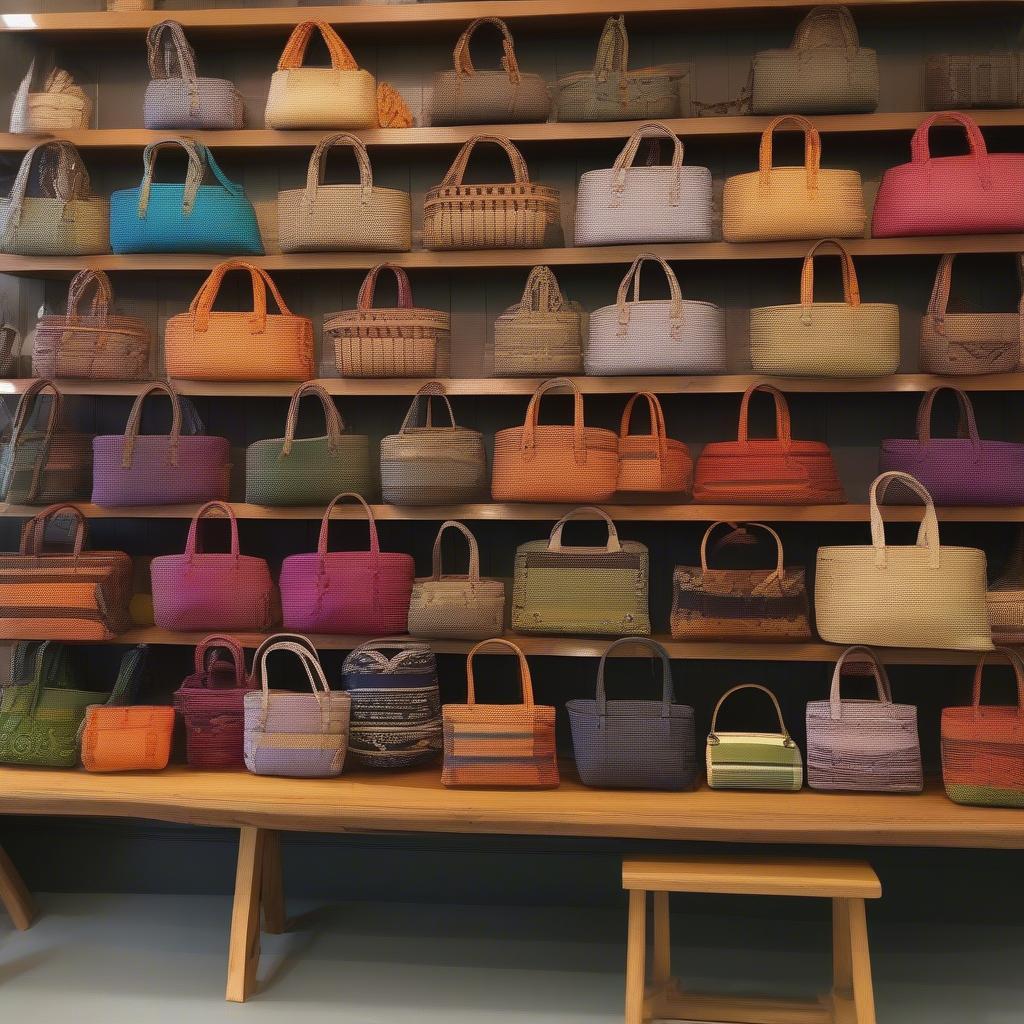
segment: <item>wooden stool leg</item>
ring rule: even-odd
[[[0,846],[0,902],[6,909],[16,929],[27,930],[37,915],[29,892],[10,859]]]
[[[851,952],[853,996],[857,1024],[876,1024],[865,906],[864,899],[846,899],[849,924],[849,937]]]
[[[266,836],[265,830],[245,825],[240,830],[239,846],[229,946],[226,1000],[243,1003],[255,989],[260,950],[260,910],[263,879],[263,858]]]
[[[656,989],[661,989],[669,983],[671,972],[669,897],[668,892],[654,892],[653,897],[653,950],[652,961],[653,983]]]
[[[269,934],[281,934],[287,930],[288,924],[285,909],[280,833],[273,830],[267,830],[265,834],[262,859],[262,881],[261,896],[263,923],[263,931]]]
[[[626,980],[625,1024],[643,1024],[646,965],[646,892],[642,890],[629,890],[629,901]]]

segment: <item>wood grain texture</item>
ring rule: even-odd
[[[229,943],[226,1000],[233,1002],[244,1002],[255,989],[260,952],[260,920],[265,830],[243,825],[240,831]]]
[[[15,928],[19,930],[27,930],[37,915],[30,894],[13,863],[2,847],[0,847],[0,903],[6,910]]]

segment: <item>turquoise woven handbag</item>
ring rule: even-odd
[[[144,151],[144,175],[141,187],[116,191],[110,198],[110,224],[111,248],[114,253],[194,253],[262,255],[264,250],[255,212],[242,187],[228,180],[207,147],[191,139],[174,137],[151,143]],[[188,168],[184,184],[153,183],[154,163],[159,150],[173,147],[183,148],[188,158]],[[203,185],[207,169],[213,172],[216,184]]]

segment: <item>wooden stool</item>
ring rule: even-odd
[[[15,927],[20,930],[28,929],[35,917],[35,910],[31,897],[20,876],[4,850],[0,846],[0,901],[6,909]]]
[[[862,862],[765,858],[680,858],[666,857],[623,861],[623,888],[629,891],[629,904],[625,1024],[640,1024],[657,1019],[726,1022],[730,1024],[875,1024],[875,1017],[864,900],[881,897],[881,883],[870,866]],[[816,1002],[799,1002],[779,999],[686,994],[678,986],[670,971],[669,892],[831,898],[833,909],[833,988]],[[654,893],[652,986],[645,988],[646,962],[646,893]]]

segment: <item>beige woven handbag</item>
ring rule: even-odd
[[[990,586],[987,595],[988,616],[996,645],[1024,643],[1024,528],[1018,532],[1010,558],[1002,573]]]
[[[631,395],[622,414],[619,437],[619,464],[617,491],[621,493],[648,493],[673,494],[678,498],[687,497],[692,489],[693,462],[686,444],[668,437],[663,410],[656,395],[648,391]],[[646,434],[630,433],[630,427],[634,408],[638,400],[645,400],[649,411],[650,431]]]
[[[900,364],[899,312],[897,305],[886,303],[862,303],[854,263],[846,248],[837,239],[826,239],[814,244],[805,258],[800,280],[800,303],[755,308],[750,311],[751,365],[756,373],[789,376],[817,376],[831,378],[879,376],[894,373]],[[814,258],[821,246],[832,245],[838,249],[842,267],[844,302],[814,302]]]
[[[478,135],[468,140],[460,150],[441,184],[426,193],[424,205],[423,244],[426,249],[532,248],[544,246],[547,232],[559,222],[560,197],[557,189],[532,183],[523,156],[508,138],[490,135]],[[482,141],[502,147],[508,156],[513,170],[513,182],[496,184],[463,184],[468,162],[475,146]]]
[[[314,149],[309,163],[305,188],[287,190],[278,193],[278,227],[280,248],[284,252],[341,251],[407,251],[411,249],[411,199],[407,192],[374,185],[370,160],[365,146],[356,136],[346,133],[337,133],[323,138]],[[359,184],[324,184],[325,164],[330,150],[339,145],[351,146],[359,167]]]
[[[945,54],[931,55],[926,59],[925,84],[926,109],[940,111],[979,108],[1005,108],[1021,106],[1024,101],[1024,51],[1005,51],[986,54],[971,54],[965,55]]]
[[[32,134],[45,135],[90,128],[93,106],[91,99],[74,81],[70,73],[63,69],[55,68],[46,77],[41,91],[31,92],[36,63],[33,59],[16,93],[12,107],[9,131],[14,134]]]
[[[815,605],[818,633],[826,642],[900,647],[975,650],[992,650],[993,644],[986,608],[986,558],[980,549],[940,545],[938,518],[929,492],[917,479],[901,471],[879,474],[869,489],[872,545],[823,547],[818,550],[815,586]],[[891,483],[898,481],[921,498],[926,508],[915,545],[887,546],[879,503]]]
[[[867,218],[860,172],[852,170],[821,169],[821,137],[811,122],[802,116],[788,115],[773,119],[762,134],[758,171],[730,177],[725,182],[723,196],[723,239],[731,242],[864,237]],[[773,167],[773,136],[778,127],[791,123],[803,131],[805,139],[804,167]]]

